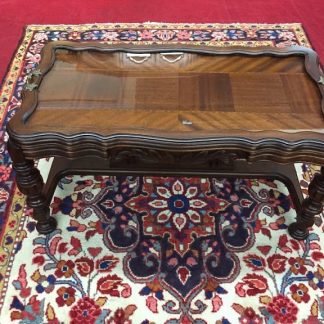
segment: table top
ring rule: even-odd
[[[153,139],[186,143],[198,141],[202,144],[224,140],[229,143],[239,139],[252,143],[265,140],[277,140],[286,145],[306,143],[319,147],[324,141],[324,78],[315,52],[310,49],[299,47],[284,48],[202,47],[191,45],[158,46],[110,45],[98,43],[75,43],[66,41],[49,43],[44,49],[39,67],[30,74],[21,109],[9,124],[9,131],[15,138],[25,142],[58,136],[66,140],[84,137],[105,140],[118,137]]]

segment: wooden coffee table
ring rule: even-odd
[[[11,120],[7,128],[9,135],[8,147],[16,174],[18,187],[27,197],[27,204],[33,208],[38,231],[45,234],[55,230],[56,220],[50,216],[49,205],[58,180],[66,174],[157,175],[232,177],[259,177],[278,178],[286,183],[293,197],[297,211],[297,221],[289,225],[289,232],[295,238],[301,240],[307,237],[309,227],[313,225],[315,215],[321,212],[324,199],[324,170],[313,179],[309,187],[309,197],[303,201],[293,163],[303,161],[323,164],[324,160],[324,78],[315,52],[310,49],[300,47],[282,48],[247,48],[239,47],[223,48],[180,45],[174,46],[165,45],[143,46],[64,42],[48,43],[43,50],[42,59],[37,69],[29,74],[21,108]],[[46,185],[34,165],[34,159],[55,156]]]

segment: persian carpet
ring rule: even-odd
[[[283,184],[277,181],[243,179],[187,178],[83,176],[66,177],[60,181],[51,204],[52,212],[58,219],[58,229],[49,235],[38,235],[30,210],[26,209],[24,196],[17,190],[9,158],[5,146],[6,140],[5,125],[21,104],[21,92],[27,73],[39,64],[41,48],[48,42],[68,39],[76,42],[99,40],[108,43],[186,43],[225,46],[239,45],[248,46],[285,46],[297,44],[310,45],[300,24],[259,25],[251,24],[151,24],[119,24],[27,26],[24,37],[12,62],[1,92],[0,102],[2,130],[0,178],[1,227],[0,274],[0,323],[143,323],[195,324],[210,323],[292,323],[315,324],[324,320],[324,282],[323,253],[324,245],[322,216],[318,216],[308,239],[301,243],[287,236],[287,225],[295,219],[296,213],[288,191]],[[296,167],[304,192],[317,167],[298,163]],[[45,179],[52,160],[40,160],[38,166]]]

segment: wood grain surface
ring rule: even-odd
[[[44,47],[38,73],[31,74],[29,84],[30,88],[24,91],[24,99],[21,109],[9,123],[8,130],[12,140],[17,142],[30,156],[47,155],[49,150],[60,156],[68,150],[70,157],[85,154],[84,143],[91,143],[94,154],[119,145],[170,150],[226,149],[230,148],[250,151],[250,159],[274,159],[284,161],[303,160],[311,154],[314,161],[324,161],[323,73],[320,69],[316,53],[310,49],[300,47],[282,48],[246,48],[242,47],[226,48],[190,46],[141,46],[135,47],[130,44],[121,47],[99,43],[94,44],[66,42],[53,42]]]

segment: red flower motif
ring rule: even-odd
[[[58,252],[62,254],[62,253],[66,253],[68,251],[67,247],[67,243],[65,242],[63,242],[59,244],[58,247]]]
[[[107,276],[100,278],[97,283],[97,290],[104,294],[108,294],[112,296],[116,296],[119,297],[120,295],[119,290],[118,292],[118,287],[122,282],[121,278],[120,278],[116,275],[107,275]]]
[[[245,324],[259,324],[263,323],[263,321],[261,317],[257,315],[256,314],[254,310],[250,307],[249,307],[245,309],[243,313],[239,319],[240,323]]]
[[[38,256],[37,256],[32,259],[32,263],[35,264],[39,265],[40,266],[44,264],[45,260],[46,259],[42,256],[40,255]]]
[[[251,274],[247,274],[243,279],[243,283],[240,283],[236,285],[236,289],[237,293],[241,296],[245,296],[246,293],[249,296],[254,296],[260,293],[264,293],[268,288],[267,279],[260,275],[254,274],[255,273]],[[244,285],[248,287],[248,289],[245,289]]]
[[[12,170],[11,167],[7,167],[4,165],[0,165],[0,181],[7,181],[9,178]]]
[[[106,324],[131,324],[132,322],[129,318],[134,313],[137,308],[135,305],[128,305],[125,309],[119,308],[114,312],[113,316],[108,319],[109,320],[104,323]]]
[[[58,296],[56,299],[56,301],[59,307],[61,307],[65,305],[69,306],[73,304],[75,300],[75,289],[71,287],[60,287],[57,292]]]
[[[14,227],[16,223],[15,219],[14,221],[13,219],[12,221],[10,221],[8,225],[9,225],[10,228],[14,228]]]
[[[307,270],[305,266],[304,267],[305,261],[305,260],[299,257],[295,258],[291,257],[290,259],[289,257],[288,263],[291,265],[290,270],[292,272],[296,275],[300,273],[301,274],[305,274]]]
[[[154,39],[153,38],[154,36],[152,32],[148,30],[145,30],[139,33],[139,34],[142,40]]]
[[[0,262],[4,262],[7,258],[6,254],[1,254],[0,257]]]
[[[288,257],[283,256],[279,254],[273,254],[267,259],[268,265],[271,270],[276,273],[281,273],[285,271],[285,266],[287,258]]]
[[[260,221],[262,220],[257,219],[254,224],[254,228],[252,229],[254,229],[254,233],[259,233],[263,225],[264,224]]]
[[[297,307],[289,298],[282,295],[279,295],[274,297],[267,307],[268,312],[273,315],[275,321],[279,323],[295,323],[297,319],[296,314],[297,316],[298,309]]]
[[[86,296],[79,300],[78,300],[77,304],[73,306],[74,307],[70,310],[71,324],[94,324],[96,320],[100,315],[102,312],[99,305],[96,305],[94,300]]]
[[[37,301],[37,296],[33,296],[29,299],[29,303],[28,304],[32,306],[32,308],[33,312],[38,314],[39,312],[40,314],[40,305],[41,303],[38,299]]]
[[[310,297],[308,293],[308,287],[303,284],[299,284],[298,286],[295,284],[293,284],[290,288],[290,289],[292,293],[292,297],[296,302],[301,303],[302,301],[306,303],[310,300]]]
[[[75,263],[79,272],[81,276],[86,276],[90,274],[94,269],[94,261],[86,257],[81,257],[75,261]]]
[[[96,269],[100,272],[109,272],[115,267],[119,260],[116,257],[112,256],[104,256],[104,257],[96,261]]]
[[[73,268],[75,267],[74,263],[70,260],[66,261],[64,260],[62,260],[58,262],[56,272],[55,270],[55,275],[59,278],[63,277],[68,278],[72,276],[74,272]]]
[[[81,39],[81,33],[77,31],[73,31],[69,33],[68,38],[70,40],[77,40]]]
[[[131,320],[128,319],[128,316],[123,309],[119,308],[115,311],[113,317],[108,320],[107,324],[131,324]]]
[[[185,30],[179,30],[177,34],[178,41],[179,40],[186,40],[190,38],[191,34],[191,33]]]

